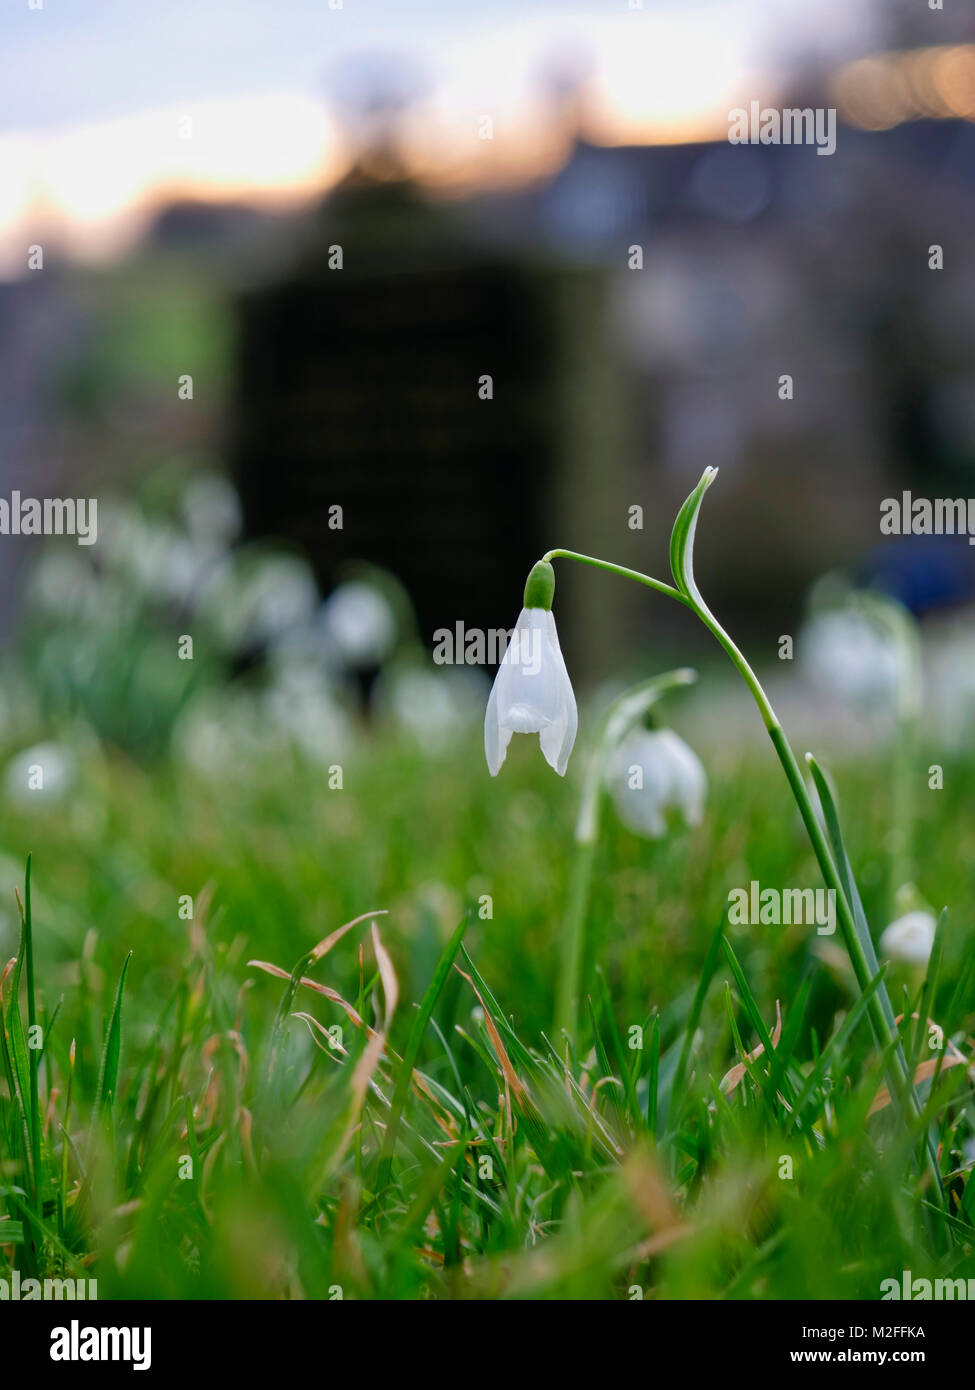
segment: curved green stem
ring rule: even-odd
[[[691,601],[678,589],[643,573],[590,556],[564,549],[555,549],[547,552],[542,558],[548,562],[558,558],[570,559],[636,581],[691,607]]]
[[[576,560],[639,582],[681,602],[696,614],[728,655],[753,696],[789,784],[825,882],[834,893],[841,932],[859,989],[864,992],[873,977],[842,881],[794,751],[759,680],[743,653],[710,611],[691,578],[689,591],[680,590],[647,575],[567,550],[552,550],[544,557]],[[907,1119],[917,1120],[920,1110],[885,987],[882,982],[869,998],[868,1013],[878,1045],[891,1051],[891,1063],[888,1079],[890,1091]],[[936,1157],[926,1145],[927,1164],[937,1200],[943,1205],[944,1196]]]

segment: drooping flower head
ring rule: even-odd
[[[629,733],[617,747],[607,765],[606,783],[620,819],[633,833],[652,839],[661,838],[666,830],[667,812],[676,812],[689,827],[699,824],[702,818],[707,790],[707,778],[704,768],[696,754],[672,729],[639,728]]]
[[[559,775],[564,775],[577,732],[577,706],[559,644],[552,610],[555,580],[552,564],[541,560],[532,570],[525,587],[524,603],[490,693],[485,718],[485,752],[490,774],[495,777],[503,764],[512,733],[538,733],[543,756]]]
[[[887,926],[880,938],[880,952],[889,959],[917,966],[926,966],[933,946],[937,925],[934,914],[922,909],[916,909],[907,912]]]

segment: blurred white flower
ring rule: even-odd
[[[675,810],[689,827],[699,824],[702,818],[707,791],[707,777],[703,766],[696,754],[672,729],[636,729],[626,736],[614,751],[607,763],[606,783],[621,821],[634,833],[652,839],[659,838],[665,834],[667,813]]]
[[[394,611],[385,596],[374,585],[358,580],[352,580],[338,586],[322,606],[318,623],[327,643],[342,664],[353,667],[382,664],[394,648],[397,636],[397,625]]]
[[[318,590],[310,567],[302,560],[292,555],[241,553],[230,558],[210,575],[201,593],[199,607],[202,616],[212,623],[228,649],[240,651],[279,640],[288,629],[308,624],[318,604]]]
[[[934,940],[937,923],[932,913],[920,909],[915,909],[898,918],[885,929],[880,938],[880,952],[890,959],[914,965],[925,966],[929,958]]]
[[[124,583],[130,598],[138,596],[161,602],[183,604],[190,598],[212,557],[208,551],[167,523],[146,518],[136,507],[107,502],[102,509],[99,550],[114,578]]]
[[[485,717],[485,751],[490,774],[495,777],[504,761],[508,745],[513,733],[539,733],[541,749],[547,761],[559,775],[564,775],[576,735],[578,722],[576,702],[559,644],[554,618],[550,608],[522,608],[490,694]]]
[[[877,625],[858,613],[846,609],[818,613],[809,620],[799,639],[800,658],[804,667],[821,690],[836,694],[848,703],[862,708],[879,706],[890,709],[894,705],[902,676],[900,653],[895,643]]]
[[[76,763],[73,753],[61,745],[47,741],[24,750],[11,759],[4,773],[4,785],[8,797],[22,805],[30,805],[61,800],[70,791],[75,779]]]
[[[444,747],[474,721],[482,707],[484,695],[484,683],[481,673],[465,668],[456,670],[432,671],[417,666],[390,672],[379,688],[379,697],[384,710],[388,710],[395,722],[414,736],[426,748],[434,751]]]
[[[226,549],[240,536],[243,522],[241,501],[236,490],[227,479],[217,474],[207,473],[195,476],[188,485],[182,501],[182,513],[187,528],[196,545],[212,550]]]
[[[957,745],[968,745],[975,720],[975,641],[971,634],[971,611],[967,611],[963,624],[954,624],[936,635],[927,654],[928,685],[940,736]]]
[[[68,618],[87,621],[97,615],[99,600],[99,581],[88,558],[69,551],[48,547],[42,553],[33,568],[29,582],[28,599],[41,610],[62,619]]]
[[[215,779],[253,778],[258,762],[281,755],[286,746],[283,736],[266,718],[251,693],[224,689],[203,691],[188,704],[174,727],[172,744],[175,755],[189,767]]]
[[[99,507],[100,519],[98,551],[101,562],[112,569],[131,569],[137,564],[144,533],[145,523],[141,513],[136,506],[107,498]]]
[[[324,765],[330,764],[343,754],[349,738],[349,723],[344,711],[335,699],[325,677],[315,668],[295,664],[278,670],[275,681],[263,696],[263,712],[271,725],[282,732],[311,760]]]
[[[187,603],[197,585],[206,563],[207,559],[190,541],[168,526],[152,524],[145,527],[141,547],[134,566],[135,575],[143,591],[148,598],[179,604]]]

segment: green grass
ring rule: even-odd
[[[469,744],[433,759],[386,735],[346,761],[343,791],[329,791],[324,773],[296,760],[240,767],[226,783],[87,751],[74,796],[60,804],[0,812],[5,901],[0,957],[18,959],[2,985],[4,1043],[0,1076],[0,1273],[87,1273],[103,1297],[588,1298],[872,1298],[905,1267],[920,1275],[974,1276],[975,1188],[970,1179],[975,1112],[967,1066],[944,1066],[920,1085],[921,1114],[906,1121],[891,1104],[870,1114],[886,1070],[838,942],[801,927],[727,927],[727,890],[743,885],[818,886],[818,870],[770,747],[707,756],[712,788],[704,825],[654,845],[627,835],[607,810],[596,856],[578,1037],[556,1036],[553,1025],[580,764],[563,784],[524,739],[515,742],[501,778],[489,779],[474,734]],[[928,985],[895,966],[885,976],[895,1014],[924,1012],[968,1058],[975,1005],[971,909],[975,815],[965,795],[975,764],[945,765],[945,790],[921,798],[919,889],[947,913]],[[831,768],[867,920],[884,925],[887,777],[869,762]],[[936,1216],[920,1155],[931,1134],[951,1216]],[[905,1024],[904,1049],[914,1065],[933,1059],[924,1033]],[[381,908],[317,957],[313,949],[346,921]],[[43,1029],[43,1050],[27,1046],[32,1022]],[[193,919],[179,917],[180,896],[193,897]],[[21,875],[33,851],[29,896]],[[21,877],[22,920],[11,890]]]

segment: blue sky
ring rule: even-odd
[[[217,99],[270,91],[323,92],[328,72],[358,51],[381,48],[422,56],[434,80],[451,68],[453,54],[476,46],[480,37],[530,24],[570,32],[577,21],[601,19],[619,24],[629,0],[343,0],[342,10],[330,10],[328,0],[51,0],[40,10],[29,10],[26,0],[7,0],[0,18],[0,131],[35,129],[120,116],[135,110],[200,99]],[[758,60],[805,46],[839,47],[868,27],[874,0],[644,0],[643,13],[626,14],[626,20],[651,32],[658,21],[672,15],[732,37],[738,31]]]
[[[327,100],[369,54],[408,60],[421,77],[421,99],[400,129],[412,172],[435,185],[502,185],[555,166],[565,152],[539,78],[561,59],[579,60],[588,72],[586,134],[605,143],[707,139],[726,126],[728,110],[754,97],[776,101],[781,73],[796,54],[817,54],[831,65],[883,42],[874,22],[877,0],[644,0],[642,9],[629,9],[630,0],[345,0],[334,10],[328,0],[43,0],[43,9],[31,10],[28,0],[8,0],[0,13],[0,276],[23,266],[23,246],[50,232],[79,255],[101,258],[116,255],[168,198],[302,200],[341,177],[357,145]],[[495,125],[489,143],[477,135],[486,114]]]
[[[8,0],[2,19],[0,122],[8,129],[109,117],[151,105],[280,89],[320,90],[327,69],[351,52],[380,47],[412,52],[443,53],[453,39],[530,14],[552,16],[619,11],[616,0],[594,5],[563,0],[492,0],[483,6],[474,0],[343,0],[342,10],[330,10],[327,0],[113,0],[46,0],[43,11],[29,11],[26,0]]]

